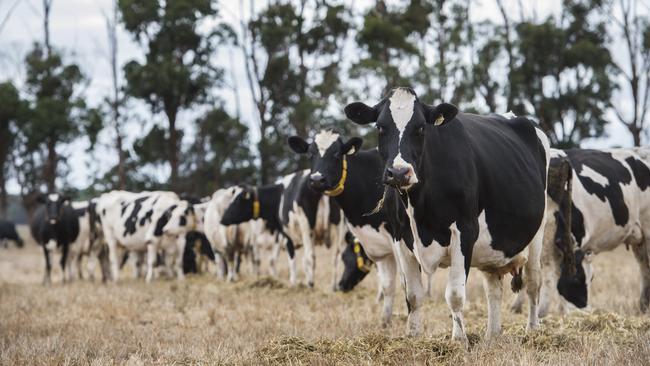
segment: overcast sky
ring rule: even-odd
[[[63,51],[68,61],[73,61],[79,64],[90,81],[84,92],[89,105],[96,106],[111,89],[110,71],[107,59],[107,37],[103,12],[109,12],[112,0],[54,0],[51,15],[51,43],[58,49]],[[0,34],[0,80],[13,79],[20,86],[24,78],[23,60],[33,43],[43,39],[41,0],[0,0],[0,23],[12,11]],[[88,141],[80,141],[62,149],[66,153],[70,153],[68,182],[77,188],[85,187],[93,174],[104,172],[115,163],[114,154],[107,145],[111,140],[111,135],[107,130],[100,137],[103,146],[92,156],[85,152],[88,145]],[[241,92],[242,117],[246,123],[255,123],[254,110],[246,83],[241,52],[236,49],[215,56],[219,63],[228,68],[235,64],[230,78],[239,84]],[[559,9],[561,0],[505,0],[517,18],[520,13],[518,3],[523,2],[526,16],[534,16],[540,20]],[[586,142],[583,146],[592,147],[631,146],[631,138],[623,126],[612,119],[607,129],[608,137]],[[143,105],[136,103],[131,106],[136,118],[127,125],[127,138],[129,142],[142,135],[159,116],[152,117]],[[121,28],[119,34],[119,61],[121,65],[132,59],[142,58],[142,51]],[[472,8],[471,17],[475,20],[490,19],[500,23],[500,17],[493,0],[483,0]],[[219,11],[225,20],[235,25],[239,18],[239,0],[223,0],[219,2]],[[345,0],[354,6],[354,12],[361,13],[372,4],[374,0]],[[188,129],[188,123],[198,112],[182,112],[179,118],[181,128]],[[225,100],[227,106],[234,113],[233,93],[223,92],[219,95]],[[10,181],[8,188],[11,193],[18,193],[15,181]],[[266,1],[256,0],[256,8],[260,9]],[[163,177],[169,173],[163,169],[159,174]],[[625,104],[625,100],[618,98],[617,102]],[[369,96],[370,101],[380,96]],[[244,16],[249,16],[246,8]]]

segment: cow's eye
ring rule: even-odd
[[[384,134],[385,130],[382,126],[377,125],[376,127],[378,131],[379,134],[382,135]]]

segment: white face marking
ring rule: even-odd
[[[608,179],[602,175],[591,168],[585,165],[584,164],[582,170],[577,173],[581,176],[586,177],[591,179],[598,184],[604,187],[606,187],[609,183]]]
[[[411,172],[409,179],[409,185],[412,185],[418,182],[418,179],[411,164],[407,162],[401,157],[401,153],[399,150],[403,133],[414,112],[414,105],[416,98],[411,92],[403,88],[397,88],[395,90],[390,98],[390,112],[399,134],[398,139],[398,155],[393,159],[393,168],[408,168]]]
[[[338,140],[339,134],[336,133],[329,130],[322,130],[316,135],[314,140],[317,146],[320,156],[323,157],[326,151],[334,142]]]
[[[390,112],[399,134],[398,145],[401,140],[402,135],[409,121],[410,121],[414,111],[415,95],[411,94],[408,90],[401,88],[394,89],[395,90],[390,98]]]
[[[315,172],[311,174],[310,177],[315,180],[320,179],[322,176],[323,175],[319,172]]]
[[[59,194],[55,193],[52,193],[48,195],[48,199],[53,202],[55,202],[59,200]]]

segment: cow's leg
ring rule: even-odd
[[[314,249],[314,245],[312,237],[312,231],[305,219],[300,221],[304,221],[304,224],[300,225],[300,229],[302,237],[303,251],[303,268],[304,268],[307,286],[311,288],[314,286],[315,256]]]
[[[525,297],[526,295],[523,289],[518,292],[517,292],[513,301],[510,307],[511,311],[518,314],[522,312],[523,305],[525,301]]]
[[[76,272],[77,278],[77,279],[82,280],[84,279],[82,267],[83,265],[83,261],[84,255],[83,255],[80,253],[77,257],[76,265],[76,269],[77,273]]]
[[[426,287],[426,297],[432,297],[433,276],[433,271],[432,273],[425,273],[426,277],[426,282],[427,280]]]
[[[68,261],[69,255],[69,248],[70,244],[68,243],[63,243],[62,246],[62,255],[60,261],[60,266],[61,266],[63,282],[67,283],[68,279],[66,275],[66,266]]]
[[[394,256],[389,255],[381,260],[376,262],[382,290],[383,296],[382,325],[384,327],[388,327],[391,322],[392,310],[393,306],[396,283],[397,264]]]
[[[232,245],[228,245],[225,251],[225,255],[227,263],[227,281],[232,282],[236,281],[237,277],[237,266],[235,260],[236,255],[235,250]]]
[[[152,281],[154,272],[154,266],[156,262],[157,258],[157,248],[153,243],[149,243],[146,247],[146,260],[147,264],[146,271],[146,276],[145,280],[148,284]]]
[[[42,245],[44,253],[45,263],[45,271],[43,281],[43,285],[50,285],[51,283],[51,271],[50,250],[47,246],[48,244],[46,243]]]
[[[403,277],[406,294],[406,302],[408,311],[407,330],[407,334],[411,336],[421,335],[422,329],[421,308],[424,301],[425,291],[422,281],[422,275],[418,261],[414,254],[407,248],[403,242],[398,241],[393,244],[397,247],[395,252],[398,258]]]
[[[182,280],[185,278],[183,270],[183,257],[186,244],[185,236],[182,235],[177,238],[176,247],[177,252],[175,261],[174,266],[175,272],[176,270],[176,275],[178,280]],[[201,253],[196,254],[200,257]]]
[[[650,239],[645,239],[638,245],[631,245],[640,270],[641,280],[641,293],[639,302],[640,310],[644,313],[649,310],[650,302]]]
[[[134,255],[132,263],[133,267],[133,275],[134,279],[138,279],[142,277],[143,275],[143,271],[144,265],[148,259],[146,258],[147,252],[145,251],[138,251],[136,252],[131,252],[135,254]]]
[[[279,240],[277,240],[273,243],[272,247],[272,251],[271,255],[269,259],[269,272],[272,277],[277,277],[277,269],[276,267],[277,259],[279,256],[280,251],[281,247],[281,244]]]
[[[467,345],[468,342],[465,330],[462,310],[464,306],[466,295],[465,287],[466,283],[465,258],[461,250],[460,240],[458,231],[452,231],[451,242],[449,247],[450,259],[449,275],[445,293],[445,298],[452,315],[452,339],[460,341]]]
[[[289,266],[289,270],[290,282],[291,286],[295,286],[297,283],[296,267],[295,258],[295,250],[293,242],[290,238],[286,238],[286,243],[285,241],[288,256]]]
[[[108,256],[110,264],[111,278],[113,282],[119,282],[119,276],[120,262],[118,259],[118,252],[117,243],[114,239],[106,238],[106,242],[108,250]]]
[[[553,268],[545,265],[544,270],[541,274],[542,277],[540,293],[540,299],[539,303],[538,316],[542,318],[548,315],[551,305],[554,300],[557,296],[558,292],[557,288],[558,278],[557,274]]]
[[[484,288],[487,300],[488,310],[488,318],[485,337],[488,339],[497,336],[501,333],[501,303],[503,290],[502,289],[502,276],[498,274],[483,272],[484,278]]]
[[[541,252],[543,244],[543,238],[545,218],[544,217],[540,228],[529,245],[528,248],[528,258],[524,268],[524,275],[526,290],[529,302],[529,309],[527,330],[536,330],[539,326],[539,320],[538,309],[541,284]]]
[[[338,289],[337,277],[339,270],[338,271],[340,254],[340,249],[338,244],[335,244],[333,250],[333,272],[332,287],[332,291],[337,291]]]

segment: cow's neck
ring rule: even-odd
[[[280,225],[278,215],[281,198],[284,187],[280,184],[273,184],[258,188],[258,193],[260,205],[260,218],[265,219],[269,228],[276,231],[280,229]]]
[[[341,207],[350,223],[355,226],[370,224],[378,224],[382,219],[382,213],[367,216],[363,216],[372,211],[376,206],[382,196],[384,187],[381,180],[383,165],[376,150],[362,151],[352,155],[347,156],[348,165],[347,174],[347,178],[343,192],[334,198]]]

